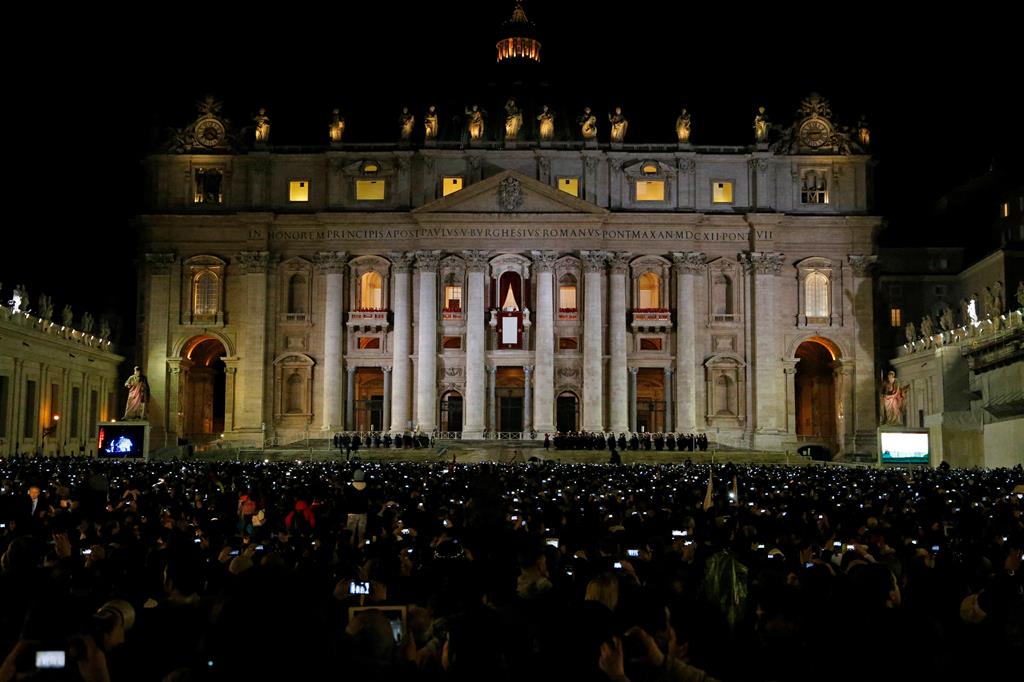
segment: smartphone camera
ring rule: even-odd
[[[766,546],[763,544],[758,544],[757,547],[758,550],[764,550]]]
[[[92,554],[92,549],[88,548],[86,549],[82,549],[81,551],[81,555],[86,556],[88,556]]]
[[[265,548],[263,544],[259,544],[255,546],[255,550],[258,551],[264,551]]]
[[[400,532],[403,536],[406,536],[410,534],[410,529],[406,528],[402,528]]]
[[[239,556],[240,552],[241,551],[236,549],[231,551],[230,550],[229,556]]]
[[[194,539],[194,543],[196,544],[200,544],[202,540],[200,537],[195,537]]]
[[[673,530],[672,532],[672,536],[673,538],[680,537],[684,537],[687,535],[687,531],[679,530]]]
[[[936,553],[940,551],[940,546],[938,545],[934,545],[931,547],[931,551],[934,553]]]
[[[809,569],[813,567],[813,562],[805,562],[804,567]]]
[[[847,544],[846,546],[846,550],[849,551],[854,551],[855,549],[855,545],[851,544]]]
[[[66,662],[66,652],[63,650],[42,650],[35,653],[35,667],[38,669],[61,669],[65,668]]]
[[[370,595],[370,581],[350,581],[349,594],[354,595]]]
[[[518,515],[512,515],[511,518],[512,521],[516,521],[519,519]],[[447,526],[447,522],[445,522],[446,527]]]
[[[613,563],[613,568],[617,570],[621,570],[623,566],[621,562],[617,561]]]
[[[627,556],[632,558],[636,558],[639,557],[640,553],[639,549],[627,549]]]
[[[545,541],[547,545],[556,548],[560,547],[559,546],[559,539],[557,538],[547,538],[546,541]]]

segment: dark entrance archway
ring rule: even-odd
[[[798,359],[795,377],[796,427],[798,435],[832,439],[836,434],[836,407],[835,384],[833,365],[835,359],[831,350],[824,344],[812,339],[805,341],[798,346],[795,354]]]
[[[218,339],[208,336],[192,338],[182,349],[183,360],[181,378],[181,427],[183,436],[192,441],[205,442],[210,436],[223,434],[225,423],[226,372],[223,358],[227,355],[224,346]]]
[[[578,398],[574,393],[566,391],[558,395],[556,402],[556,428],[558,432],[565,433],[574,432],[578,430],[578,408],[579,402]]]

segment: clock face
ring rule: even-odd
[[[206,147],[215,147],[224,139],[224,129],[222,125],[219,121],[212,119],[207,119],[198,123],[195,130],[195,136],[198,143]]]
[[[799,134],[803,143],[812,148],[817,148],[823,145],[828,141],[830,134],[830,127],[824,122],[817,119],[810,119],[801,126]]]

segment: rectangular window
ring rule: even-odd
[[[0,438],[7,438],[7,415],[8,393],[9,380],[7,376],[0,375]]]
[[[207,204],[218,205],[223,203],[223,171],[219,169],[213,169],[199,168],[195,170],[194,204]]]
[[[557,186],[559,190],[571,195],[575,197],[579,197],[579,179],[575,177],[559,177],[557,181]]]
[[[578,350],[578,337],[559,337],[559,350]]]
[[[99,417],[98,408],[98,392],[94,390],[90,392],[88,432],[90,438],[94,438],[96,435],[96,428]]]
[[[25,408],[23,428],[23,438],[33,438],[35,434],[35,426],[38,419],[36,403],[36,389],[37,383],[33,380],[27,380],[25,387]]]
[[[445,310],[452,312],[461,311],[461,301],[462,289],[461,285],[453,285],[449,284],[445,286]]]
[[[356,180],[356,201],[383,201],[385,198],[385,180]]]
[[[80,387],[73,387],[71,396],[70,433],[70,437],[75,438],[79,437],[80,421]]]
[[[1009,216],[1009,202],[1004,202],[1001,207],[1001,217],[1005,218]]]
[[[577,289],[575,285],[559,285],[559,309],[562,311],[573,311],[577,309]]]
[[[456,176],[447,176],[442,179],[442,196],[447,196],[455,192],[460,191],[463,187],[463,178]]]
[[[712,203],[733,203],[733,183],[730,181],[714,181],[712,184]]]
[[[823,170],[808,170],[803,175],[801,186],[801,204],[828,204],[827,181],[827,173]]]
[[[642,337],[640,340],[640,351],[662,351],[662,338],[646,337]]]
[[[306,180],[291,180],[289,183],[289,201],[294,202],[309,202],[309,182]]]
[[[442,349],[461,349],[461,336],[442,336]]]
[[[380,337],[363,337],[358,337],[358,347],[360,350],[371,349],[380,349]]]
[[[902,312],[900,308],[895,307],[890,309],[890,326],[893,328],[897,328],[902,327]]]
[[[59,421],[60,414],[59,393],[60,388],[58,384],[51,383],[50,407],[49,411],[51,423],[54,421],[54,416],[56,415]]]
[[[636,202],[653,201],[665,201],[665,184],[663,180],[638,180],[636,183]]]

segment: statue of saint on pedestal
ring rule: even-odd
[[[952,308],[947,305],[942,311],[939,320],[940,328],[944,331],[951,331],[956,325],[955,314]]]
[[[425,135],[425,139],[430,140],[436,139],[438,132],[438,119],[435,105],[430,105],[424,117]]]
[[[916,328],[913,322],[908,322],[905,326],[905,333],[906,339],[908,343],[913,343],[917,337],[916,332]]]
[[[768,119],[765,115],[765,107],[762,106],[758,108],[758,112],[754,120],[755,141],[758,143],[763,143],[767,142],[769,125]]]
[[[484,131],[484,122],[483,113],[475,103],[471,108],[466,108],[465,113],[467,116],[467,130],[471,141],[478,141],[483,139]]]
[[[881,425],[903,425],[903,412],[907,395],[910,390],[910,385],[900,386],[893,371],[889,371],[887,377],[883,382],[880,396],[882,412]]]
[[[687,110],[683,108],[680,115],[677,119],[676,124],[676,130],[678,141],[681,143],[688,143],[690,138],[691,126],[691,117]]]
[[[619,143],[623,142],[627,131],[628,122],[622,113],[621,107],[616,107],[613,113],[609,113],[608,117],[611,124],[611,141]]]
[[[588,140],[595,139],[597,135],[597,119],[591,112],[590,107],[585,107],[582,115],[576,119],[581,128],[581,135],[584,140]]]
[[[536,118],[539,123],[539,138],[544,141],[553,139],[554,133],[554,113],[550,111],[548,105],[543,105],[542,110]]]
[[[73,312],[71,306],[66,304],[63,309],[62,314],[62,326],[66,328],[73,328]]]
[[[266,113],[266,108],[260,108],[258,114],[252,119],[256,122],[255,135],[255,142],[264,144],[269,141],[270,127],[270,120]]]
[[[522,125],[523,118],[521,110],[518,107],[514,98],[510,98],[506,103],[505,108],[506,112],[505,133],[505,138],[513,140],[517,138]]]
[[[400,139],[405,140],[409,140],[411,137],[415,122],[415,116],[409,112],[408,107],[403,107],[399,120],[400,124]]]
[[[332,112],[332,119],[329,125],[329,138],[332,143],[341,143],[345,129],[345,122],[344,118],[340,117],[340,113],[339,109],[334,109]]]
[[[926,315],[921,319],[920,330],[921,335],[926,338],[930,338],[934,333],[934,324],[930,315]]]

